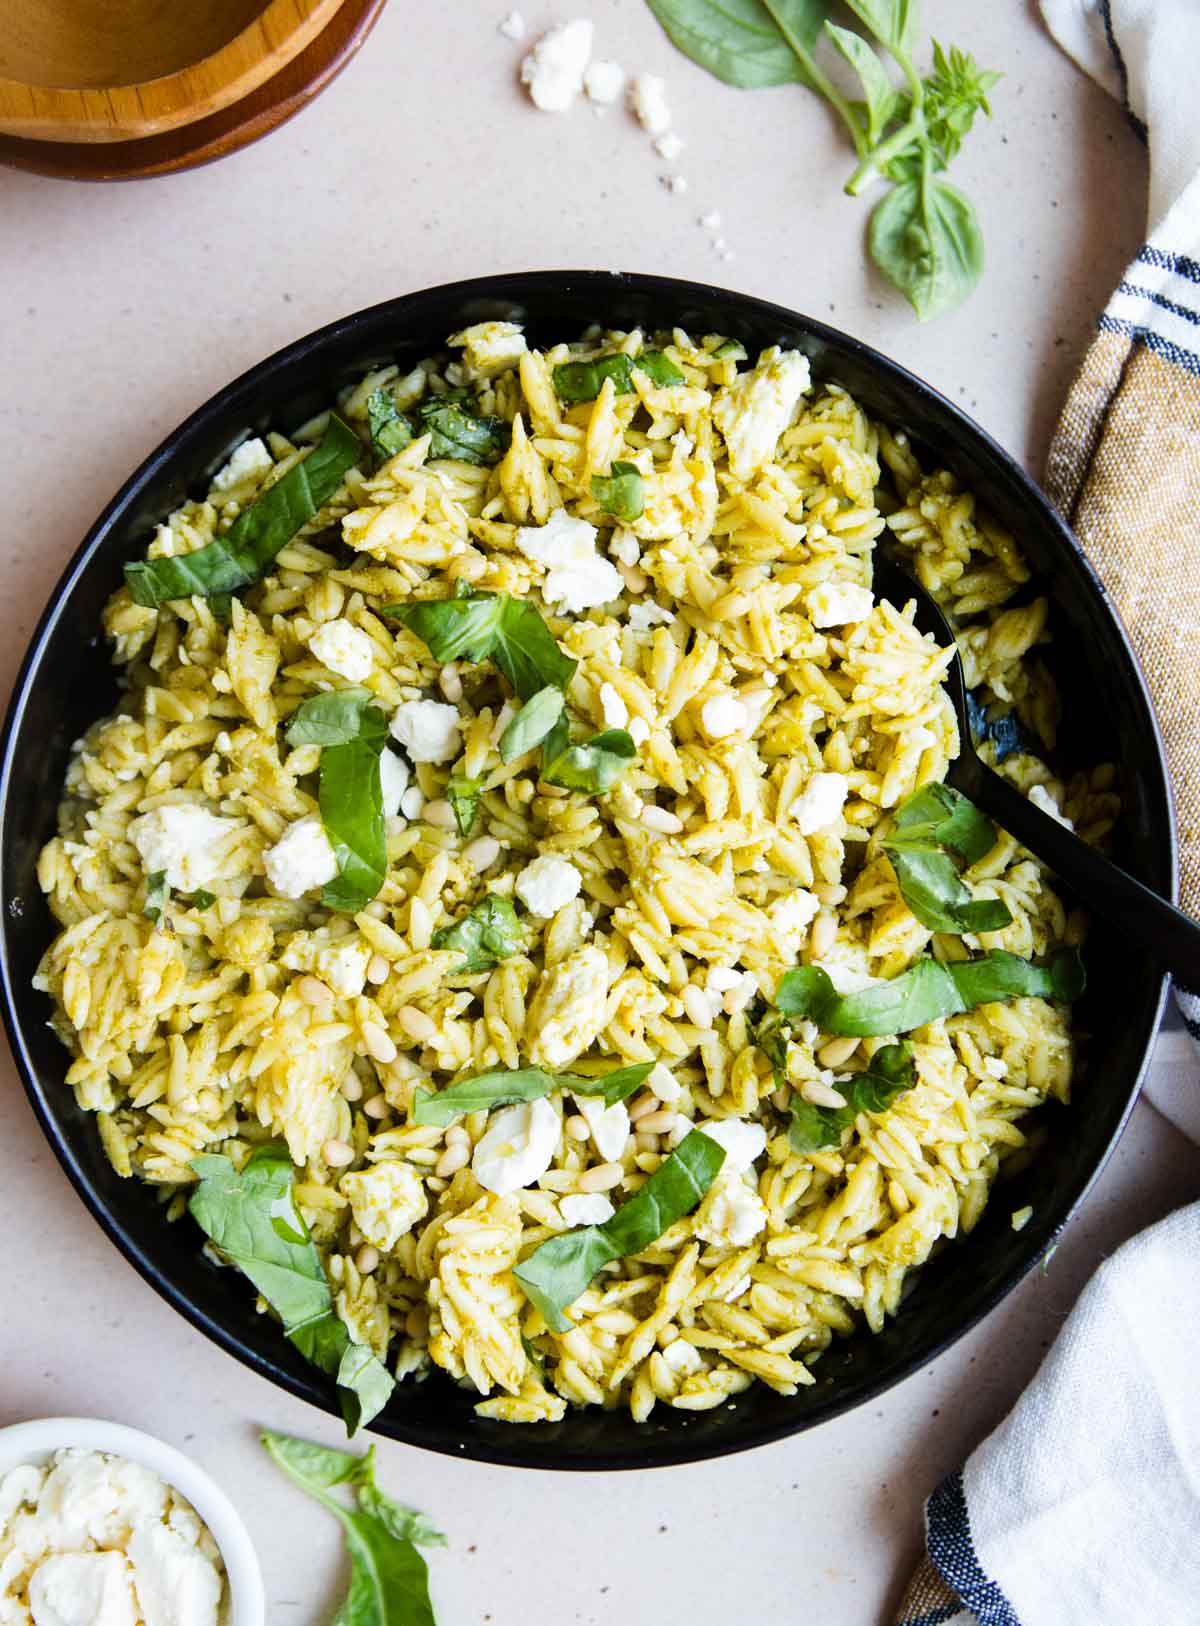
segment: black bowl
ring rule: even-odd
[[[98,619],[126,560],[142,554],[152,525],[205,483],[247,426],[293,428],[328,404],[336,389],[382,359],[415,360],[440,347],[449,332],[480,319],[518,317],[542,343],[575,336],[588,325],[672,327],[737,336],[752,352],[776,342],[804,350],[818,378],[834,380],[958,475],[1017,537],[1054,605],[1056,671],[1064,699],[1062,767],[1117,760],[1123,801],[1117,859],[1163,895],[1175,896],[1175,840],[1160,736],[1141,674],[1112,605],[1069,531],[1019,467],[955,406],[882,355],[822,324],[755,299],[652,276],[548,271],[475,280],[413,294],[346,318],[282,350],[227,387],[171,435],[117,494],[74,555],[32,640],[7,717],[0,773],[4,1012],[14,1052],[38,1119],[72,1183],[110,1238],[162,1296],[231,1354],[300,1397],[335,1413],[332,1389],[255,1309],[250,1287],[206,1263],[190,1223],[167,1226],[149,1188],[113,1174],[92,1123],[64,1085],[67,1055],[48,1027],[49,1003],[30,980],[55,927],[34,876],[38,850],[50,836],[71,742],[112,705],[117,691]],[[1046,1144],[993,1203],[968,1241],[947,1246],[921,1271],[903,1307],[878,1337],[862,1332],[834,1345],[816,1366],[817,1384],[788,1399],[760,1384],[712,1413],[688,1414],[660,1408],[641,1426],[622,1412],[578,1411],[556,1425],[517,1427],[475,1418],[471,1397],[440,1376],[399,1386],[374,1429],[417,1446],[498,1463],[560,1469],[652,1467],[701,1459],[769,1442],[848,1411],[926,1364],[996,1304],[1049,1248],[1103,1165],[1132,1109],[1166,992],[1161,971],[1098,923],[1087,945],[1089,988],[1077,1017],[1089,1040],[1075,1108],[1045,1107]],[[1034,1211],[1026,1228],[1014,1233],[1008,1216],[1025,1203]]]

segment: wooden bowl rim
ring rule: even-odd
[[[103,87],[64,87],[40,86],[0,76],[0,132],[19,137],[62,142],[115,142],[157,135],[216,113],[251,94],[310,44],[341,7],[344,0],[269,0],[264,9],[220,49],[168,75],[127,85]],[[211,82],[201,103],[194,99],[194,79],[202,72]],[[265,34],[265,48],[255,39]]]

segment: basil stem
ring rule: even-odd
[[[415,1091],[412,1121],[418,1124],[446,1125],[465,1114],[544,1098],[561,1091],[587,1097],[601,1097],[606,1108],[628,1098],[652,1071],[654,1063],[639,1063],[595,1077],[551,1073],[535,1067],[487,1073],[463,1080],[434,1094],[419,1089]]]
[[[959,877],[952,854],[968,865],[976,862],[996,844],[995,826],[968,799],[945,784],[929,784],[909,797],[896,811],[891,832],[881,843],[894,869],[903,899],[917,919],[933,931],[955,933],[997,931],[1013,919],[1007,906],[999,899],[974,899]]]

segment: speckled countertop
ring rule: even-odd
[[[978,202],[990,256],[984,284],[964,309],[924,329],[866,269],[861,244],[867,209],[841,195],[849,154],[825,109],[797,86],[748,95],[721,87],[673,53],[639,0],[590,0],[598,53],[665,76],[685,152],[668,167],[623,112],[536,115],[514,83],[519,49],[495,33],[503,3],[414,8],[396,0],[343,78],[287,127],[214,168],[135,185],[94,187],[0,172],[0,287],[4,308],[0,409],[4,692],[63,561],[123,477],[178,420],[236,373],[312,327],[396,293],[463,276],[560,265],[654,270],[758,293],[830,321],[893,355],[960,402],[1035,472],[1091,322],[1142,236],[1145,157],[1117,109],[1079,75],[1044,36],[1032,0],[978,7],[928,0],[929,31],[964,43],[1007,75],[994,96],[996,119],[973,137],[954,175]],[[433,1555],[435,1597],[445,1625],[679,1621],[716,1626],[736,1613],[767,1625],[873,1626],[884,1618],[919,1544],[922,1496],[1012,1404],[1102,1254],[1200,1189],[1194,1149],[1144,1103],[1047,1275],[1036,1274],[936,1364],[851,1416],[794,1440],[722,1462],[637,1476],[551,1477],[448,1461],[381,1441],[382,1480],[448,1531],[450,1550]],[[263,1423],[336,1443],[334,1422],[273,1389],[191,1331],[121,1260],[78,1203],[42,1141],[6,1053],[0,1063],[5,1312],[0,1321],[0,1421],[64,1412],[106,1415],[153,1431],[194,1454],[236,1497],[260,1546],[275,1626],[321,1626],[343,1581],[336,1530],[266,1466],[254,1438]],[[719,259],[697,218],[715,208],[735,258]],[[684,173],[687,193],[668,194],[660,175]],[[534,30],[555,19],[539,5],[526,9]]]

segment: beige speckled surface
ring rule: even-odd
[[[928,0],[930,31],[971,45],[982,62],[1004,69],[994,121],[974,138],[954,176],[979,203],[990,255],[985,283],[964,310],[926,329],[866,270],[860,247],[867,211],[839,191],[850,156],[822,107],[795,86],[751,95],[722,88],[673,54],[639,0],[592,0],[599,53],[667,76],[689,191],[669,196],[658,177],[669,170],[622,111],[538,115],[522,101],[513,77],[520,50],[494,33],[503,3],[416,8],[394,0],[360,57],[323,98],[268,140],[208,170],[122,187],[92,187],[0,172],[0,291],[4,310],[0,404],[0,575],[7,612],[0,675],[6,693],[26,637],[71,548],[125,475],[183,415],[243,368],[311,327],[392,294],[459,276],[559,265],[647,269],[734,286],[821,316],[887,351],[957,399],[1034,470],[1093,316],[1141,239],[1145,160],[1118,111],[1072,69],[1041,32],[1032,0],[969,7]],[[1144,1104],[1046,1276],[1036,1275],[936,1365],[842,1422],[745,1457],[651,1475],[568,1479],[478,1467],[380,1444],[384,1480],[447,1529],[452,1548],[432,1558],[443,1625],[680,1621],[709,1626],[743,1614],[766,1626],[870,1626],[884,1618],[918,1542],[921,1497],[1011,1405],[1096,1261],[1123,1238],[1200,1190],[1193,1149]],[[101,1413],[159,1433],[197,1456],[239,1500],[259,1543],[278,1626],[320,1626],[330,1615],[340,1578],[335,1530],[268,1470],[253,1439],[262,1422],[336,1442],[334,1423],[274,1390],[194,1334],[122,1262],[74,1198],[40,1138],[6,1055],[0,1065],[0,1132],[7,1154],[0,1209],[7,1245],[0,1341],[0,1422],[54,1412]],[[696,218],[715,207],[736,258],[718,260]]]

